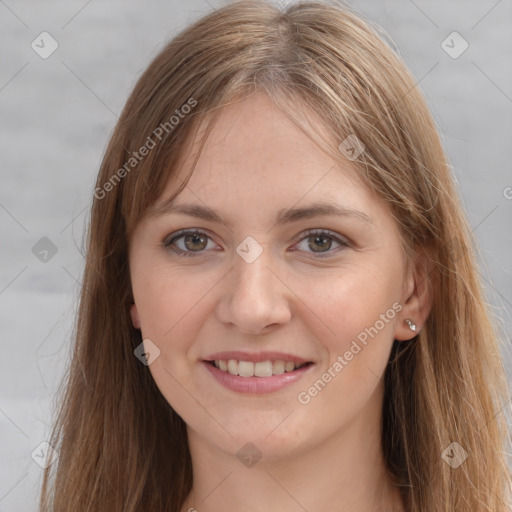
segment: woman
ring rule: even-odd
[[[214,11],[174,38],[149,66],[131,94],[106,151],[95,189],[75,347],[66,391],[52,440],[60,458],[44,475],[41,510],[114,511],[322,510],[435,512],[506,511],[510,503],[510,474],[503,454],[509,440],[503,414],[508,392],[497,342],[477,277],[471,234],[458,199],[436,129],[422,97],[403,64],[363,20],[338,6],[314,2],[291,5],[282,13],[268,3],[245,1]]]

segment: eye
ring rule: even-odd
[[[208,247],[208,242],[212,240],[207,234],[201,231],[195,229],[193,230],[183,230],[173,234],[166,238],[163,243],[164,247],[172,251],[177,255],[189,257],[198,255],[204,252]],[[340,237],[325,230],[317,229],[315,230],[310,230],[302,234],[298,242],[308,241],[307,247],[315,254],[317,258],[324,258],[331,255],[338,250],[330,250],[333,242],[336,243],[341,247],[349,247],[349,243]]]
[[[308,241],[307,246],[318,258],[323,258],[331,256],[333,252],[338,252],[338,250],[329,250],[332,246],[333,241],[339,245],[338,249],[341,247],[349,247],[349,243],[340,237],[333,234],[329,231],[317,229],[307,231],[303,237],[299,241],[301,242]]]
[[[180,256],[195,256],[195,253],[201,253],[203,249],[207,248],[210,237],[203,232],[196,230],[183,230],[173,234],[172,238],[167,238],[163,243],[165,247],[171,250]],[[183,242],[180,247],[177,242]]]

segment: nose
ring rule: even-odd
[[[250,263],[235,254],[234,267],[227,275],[216,310],[218,320],[225,325],[242,333],[251,334],[260,334],[288,322],[291,318],[290,301],[292,294],[277,271],[268,252],[264,250],[256,260]]]

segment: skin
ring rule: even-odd
[[[360,180],[348,159],[338,163],[323,152],[260,92],[223,109],[186,188],[179,195],[176,202],[206,205],[231,220],[230,226],[177,213],[147,216],[137,225],[130,240],[130,269],[135,302],[131,310],[133,324],[160,349],[160,354],[148,368],[165,398],[187,424],[195,484],[181,511],[218,512],[227,510],[252,511],[348,510],[354,512],[403,510],[401,498],[386,472],[380,444],[380,423],[384,388],[382,379],[394,339],[408,340],[415,336],[404,321],[411,318],[420,330],[431,308],[421,288],[422,274],[406,269],[396,224],[387,205]],[[283,390],[258,396],[239,393],[223,388],[204,367],[201,361],[212,353],[226,350],[276,350],[300,356],[316,364],[308,374]],[[319,379],[365,328],[371,326],[398,301],[402,308],[307,405],[299,402],[297,396]],[[325,216],[300,220],[288,225],[275,225],[277,210],[330,200],[371,217],[371,224],[354,217]],[[174,246],[193,253],[192,257],[179,256],[162,244],[169,235],[185,228],[197,228],[209,237],[201,244],[181,237]],[[264,251],[250,264],[234,250],[248,235],[254,238]],[[236,454],[249,441],[263,454],[253,467],[245,467]],[[304,233],[307,229],[324,229],[350,243],[343,247],[332,238],[323,243]],[[171,179],[157,202],[158,207],[177,187],[176,179]],[[190,154],[183,161],[184,171],[192,161]]]

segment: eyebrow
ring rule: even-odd
[[[324,216],[332,216],[353,218],[369,224],[374,224],[373,219],[363,212],[356,210],[347,208],[335,203],[314,203],[304,207],[284,209],[278,211],[276,218],[276,224],[279,225],[289,224],[300,220]],[[205,206],[196,204],[180,204],[171,199],[155,207],[150,210],[150,215],[156,217],[169,214],[185,214],[196,218],[224,224],[229,227],[231,227],[229,218],[225,218],[219,213]]]

